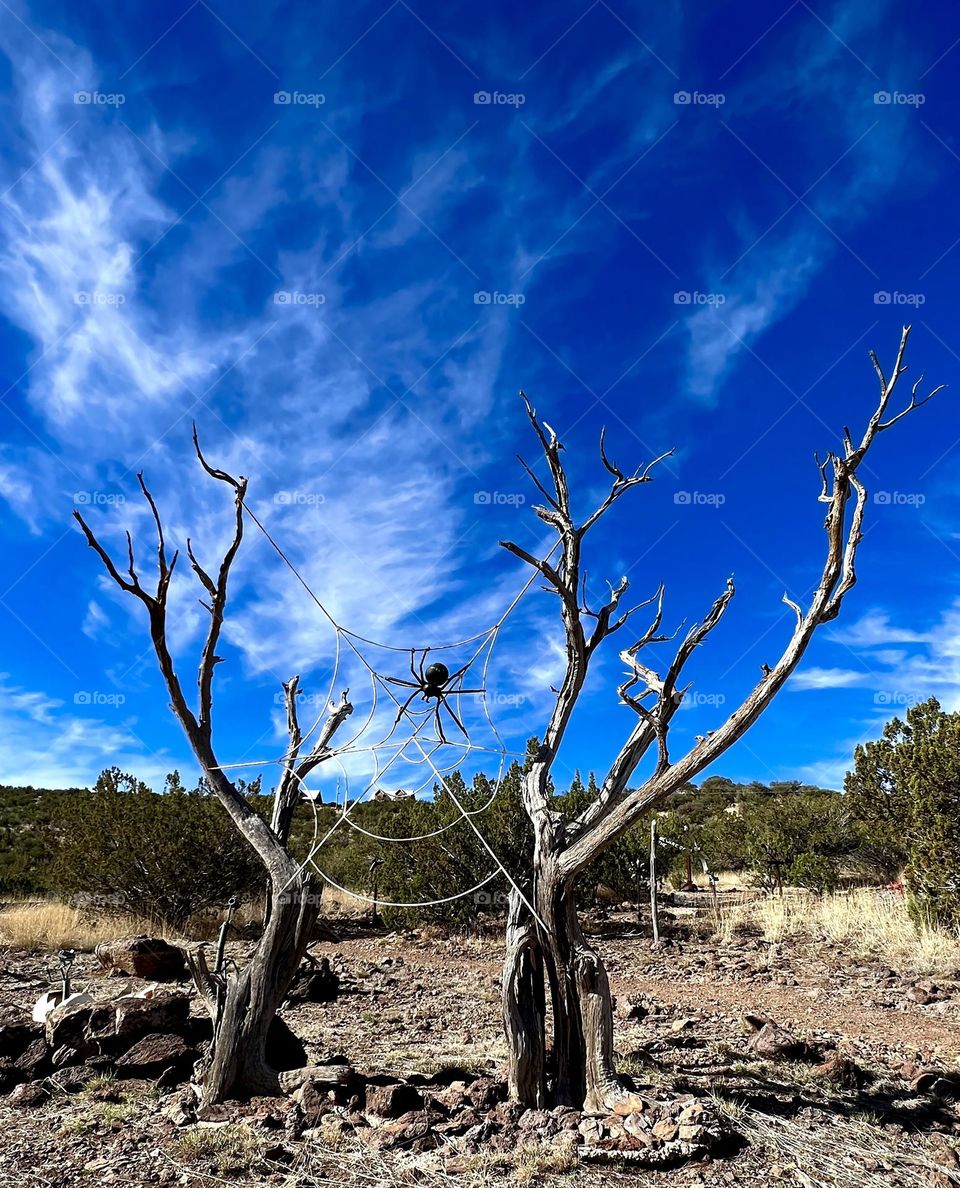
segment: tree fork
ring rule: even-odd
[[[201,1077],[203,1104],[216,1103],[233,1094],[279,1092],[277,1074],[266,1062],[266,1041],[269,1028],[310,941],[319,911],[311,877],[305,876],[288,848],[289,827],[304,778],[319,764],[336,753],[332,737],[353,710],[346,695],[329,707],[328,717],[309,756],[301,756],[303,740],[296,714],[297,676],[285,685],[289,741],[271,825],[264,822],[226,775],[215,754],[212,739],[213,682],[216,666],[223,661],[217,651],[225,615],[230,571],[242,541],[247,480],[210,466],[202,453],[194,425],[193,441],[197,459],[208,476],[232,489],[234,533],[213,576],[201,564],[188,537],[185,546],[190,565],[206,596],[200,603],[211,616],[197,672],[198,699],[196,712],[189,705],[168,646],[167,613],[169,589],[180,552],[168,557],[160,512],[141,472],[136,476],[156,529],[157,585],[152,594],[142,585],[137,568],[132,537],[127,533],[127,567],[124,575],[78,511],[73,512],[87,542],[119,588],[137,598],[147,610],[151,640],[174,712],[209,786],[264,866],[268,881],[267,914],[262,935],[246,968],[210,973],[202,948],[188,956],[193,977],[214,1021],[214,1040]]]
[[[531,1106],[545,1098],[595,1109],[608,1109],[625,1095],[613,1068],[611,994],[603,963],[587,942],[579,925],[574,890],[577,876],[641,818],[718,758],[756,722],[794,671],[818,627],[838,617],[845,596],[856,583],[856,559],[868,497],[857,471],[879,435],[931,399],[942,385],[921,396],[922,374],[913,385],[907,405],[891,415],[889,405],[905,367],[904,358],[911,327],[905,326],[889,376],[872,352],[870,358],[879,381],[880,394],[858,443],[845,427],[841,452],[816,460],[820,478],[819,500],[827,504],[825,556],[819,582],[806,610],[785,593],[783,601],[794,612],[794,629],[776,664],[762,666],[762,680],[716,730],[698,738],[695,746],[677,761],[670,757],[670,724],[690,685],[681,683],[687,663],[723,617],[735,592],[732,578],[701,621],[688,630],[663,675],[641,659],[647,646],[672,642],[676,635],[662,634],[663,586],[651,597],[627,610],[620,609],[629,582],[609,583],[609,600],[591,608],[581,562],[584,536],[625,493],[652,480],[652,471],[668,452],[628,476],[608,457],[601,433],[600,461],[613,480],[608,494],[582,522],[574,518],[558,436],[520,393],[549,471],[550,483],[542,483],[520,459],[546,502],[533,510],[556,534],[562,557],[555,564],[505,540],[502,546],[538,571],[550,592],[556,594],[566,645],[566,664],[541,745],[523,784],[523,804],[533,827],[532,881],[537,920],[524,917],[519,899],[511,899],[503,984],[503,1011],[509,1053],[511,1093]],[[594,799],[572,822],[564,823],[551,806],[550,772],[585,683],[590,661],[600,645],[644,607],[653,607],[651,622],[635,642],[620,653],[628,674],[617,693],[637,719]],[[548,1087],[544,1069],[546,1011],[531,1005],[535,988],[530,973],[535,957],[543,958],[539,984],[549,986],[553,1021],[553,1082]],[[636,787],[629,786],[642,760],[653,751],[652,773]]]

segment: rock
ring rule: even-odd
[[[639,1166],[654,1168],[672,1166],[689,1159],[707,1157],[722,1138],[722,1128],[716,1112],[709,1104],[685,1095],[672,1100],[651,1102],[647,1109],[630,1114],[611,1114],[604,1118],[588,1117],[579,1122],[580,1156],[586,1162],[630,1163]]]
[[[470,1102],[479,1108],[490,1109],[505,1096],[505,1087],[489,1077],[478,1077],[467,1088],[466,1094]]]
[[[781,1027],[773,1020],[764,1016],[748,1015],[744,1017],[747,1026],[753,1030],[747,1046],[756,1055],[764,1059],[798,1059],[807,1054],[807,1046],[789,1031]]]
[[[69,1093],[77,1092],[98,1074],[96,1069],[81,1064],[57,1069],[45,1081],[46,1086],[54,1091],[58,1090]]]
[[[504,1128],[512,1128],[516,1125],[526,1109],[522,1103],[508,1100],[499,1102],[487,1115],[489,1119]]]
[[[624,1020],[642,1020],[648,1016],[650,1012],[646,1005],[638,998],[634,996],[617,996],[615,1011],[618,1017]]]
[[[907,999],[920,1005],[924,1005],[942,1000],[945,996],[943,990],[933,982],[929,980],[917,981],[909,987],[906,992]]]
[[[345,1063],[336,1065],[321,1065],[298,1068],[281,1072],[278,1078],[282,1092],[293,1096],[304,1085],[309,1082],[328,1090],[340,1086],[344,1086],[355,1077],[354,1069]]]
[[[328,958],[324,957],[317,963],[312,961],[303,964],[296,975],[286,996],[286,1001],[291,1004],[306,1002],[328,1002],[336,999],[340,992],[340,978],[331,968]]]
[[[23,1073],[15,1067],[14,1063],[7,1057],[0,1057],[0,1093],[8,1093],[25,1078]]]
[[[33,1081],[18,1085],[9,1098],[10,1104],[25,1108],[36,1108],[46,1103],[50,1097],[50,1091],[43,1081]]]
[[[960,1158],[956,1149],[942,1133],[934,1132],[928,1136],[927,1144],[930,1155],[940,1166],[951,1169],[960,1169]]]
[[[910,1088],[917,1093],[926,1093],[930,1092],[933,1086],[939,1079],[939,1071],[935,1069],[925,1068],[917,1070],[915,1074],[912,1078]]]
[[[656,1138],[665,1141],[669,1141],[677,1137],[680,1128],[678,1122],[670,1118],[661,1118],[652,1126],[651,1131],[652,1135]]]
[[[632,1114],[639,1113],[645,1110],[646,1104],[639,1094],[622,1090],[612,1108],[612,1115],[619,1117],[625,1117]]]
[[[160,1099],[160,1109],[162,1114],[177,1127],[191,1125],[197,1121],[196,1112],[196,1097],[192,1090],[186,1090],[168,1095]]]
[[[854,1089],[862,1087],[871,1078],[868,1072],[855,1063],[853,1059],[837,1049],[828,1053],[822,1063],[816,1066],[812,1071],[814,1075],[841,1087]]]
[[[171,1070],[187,1075],[198,1056],[197,1050],[189,1047],[179,1035],[156,1033],[147,1035],[138,1041],[123,1055],[116,1062],[118,1076],[146,1079],[156,1079]]]
[[[73,1066],[84,1063],[84,1058],[82,1053],[75,1048],[66,1046],[55,1049],[52,1053],[51,1060],[52,1067],[56,1069]]]
[[[382,1118],[397,1119],[408,1113],[423,1109],[424,1105],[423,1097],[412,1085],[398,1083],[382,1085],[367,1084],[364,1113]]]
[[[3,1005],[0,1009],[0,1056],[14,1059],[20,1055],[31,1041],[42,1032],[42,1028],[32,1020],[26,1011],[12,1005]]]
[[[639,1141],[646,1146],[651,1145],[653,1138],[650,1120],[645,1114],[636,1113],[625,1116],[620,1120],[626,1134]]]
[[[593,1117],[588,1117],[581,1120],[578,1126],[578,1131],[585,1146],[590,1146],[598,1144],[604,1136],[604,1131],[599,1120]]]
[[[519,1119],[517,1123],[518,1130],[522,1132],[535,1132],[534,1137],[538,1135],[549,1136],[557,1129],[556,1120],[549,1111],[541,1109],[528,1109]]]
[[[960,1077],[946,1073],[942,1068],[930,1065],[919,1067],[913,1064],[904,1066],[903,1072],[910,1081],[910,1086],[913,1091],[920,1094],[927,1094],[954,1099],[960,1097]]]
[[[109,1006],[113,1007],[114,1015],[112,1033],[120,1043],[131,1044],[146,1035],[157,1033],[181,1034],[187,1025],[190,1008],[190,999],[186,994],[165,993],[147,998],[136,995],[126,995],[114,1000]]]
[[[471,1105],[470,1099],[467,1095],[467,1083],[463,1081],[456,1081],[435,1093],[431,1093],[430,1100],[446,1110],[455,1111]]]
[[[299,1106],[303,1115],[303,1123],[306,1128],[316,1127],[321,1118],[333,1111],[336,1107],[330,1096],[330,1086],[307,1080],[293,1095],[293,1099]]]
[[[56,1007],[47,1015],[45,1023],[45,1036],[47,1044],[54,1050],[65,1048],[92,1053],[98,1050],[96,1043],[92,1042],[90,1034],[90,1025],[95,1013],[99,1011],[103,1017],[99,1020],[101,1026],[112,1018],[112,1012],[103,1004],[99,1005],[88,1002],[72,1002],[68,1000]]]
[[[50,1060],[50,1052],[42,1034],[37,1034],[28,1044],[14,1062],[15,1067],[23,1073],[28,1080],[34,1080],[46,1073]]]
[[[111,974],[124,974],[150,981],[180,981],[188,975],[184,952],[161,938],[138,935],[95,946],[95,954],[102,967]]]
[[[447,1121],[436,1124],[434,1128],[437,1132],[446,1135],[464,1135],[468,1131],[485,1123],[490,1124],[490,1120],[480,1111],[471,1107],[456,1112]]]
[[[420,1149],[425,1149],[419,1145],[430,1133],[431,1119],[427,1112],[422,1110],[409,1112],[396,1120],[374,1129],[358,1131],[358,1136],[369,1145],[379,1150],[390,1150],[398,1148],[408,1148],[416,1146]]]

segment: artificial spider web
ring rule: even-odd
[[[371,692],[364,717],[347,740],[334,740],[330,753],[316,770],[325,774],[333,764],[337,771],[333,800],[339,810],[333,825],[321,834],[317,803],[329,778],[312,787],[297,776],[303,798],[313,811],[313,834],[308,854],[299,867],[301,875],[309,866],[329,885],[360,901],[398,908],[424,908],[449,903],[473,894],[502,874],[536,919],[538,915],[473,819],[488,810],[500,792],[508,760],[524,758],[524,753],[508,749],[490,712],[488,695],[492,651],[506,621],[537,578],[535,570],[492,626],[468,638],[446,644],[403,648],[364,637],[338,623],[254,512],[244,504],[248,515],[333,628],[335,645],[328,695],[311,725],[301,733],[300,754],[334,708],[333,693],[344,684],[343,675],[365,678]],[[460,824],[469,826],[494,867],[473,886],[435,899],[400,902],[374,898],[343,886],[319,865],[318,857],[336,830],[345,826],[378,842],[410,844],[435,837]],[[372,795],[383,797],[382,786],[385,776],[407,776],[397,798],[415,798],[441,787],[457,810],[456,817],[435,829],[404,837],[377,834],[363,827],[351,814]],[[488,780],[490,793],[474,808],[467,807],[455,791],[449,777],[471,761],[497,762],[496,777]],[[351,796],[349,771],[359,772],[362,791]],[[224,771],[264,765],[260,761],[221,765]],[[285,765],[290,751],[264,762]]]

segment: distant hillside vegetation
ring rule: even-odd
[[[224,902],[232,894],[256,896],[263,876],[220,805],[202,786],[187,791],[176,772],[168,776],[163,794],[157,794],[133,776],[113,768],[102,773],[94,787],[53,790],[0,785],[0,897],[49,895],[100,904],[116,902],[175,921]],[[417,800],[396,789],[384,789],[355,807],[333,831],[318,860],[325,876],[349,889],[399,904],[441,899],[472,888],[496,867],[472,831],[461,824],[458,803],[480,814],[474,818],[502,863],[520,879],[527,864],[532,839],[521,801],[522,765],[514,762],[498,789],[481,775],[468,784],[455,772],[430,800]],[[739,783],[716,776],[677,791],[657,816],[661,840],[658,875],[682,883],[687,872],[742,871],[746,879],[771,887],[785,881],[824,890],[852,872],[870,875],[858,865],[863,840],[839,793],[795,782]],[[649,818],[630,831],[582,877],[585,899],[604,889],[625,900],[639,902],[648,892]],[[325,835],[342,815],[337,806],[301,804],[293,833],[295,851],[306,858],[315,836]],[[482,906],[501,902],[508,883],[500,874],[477,894],[421,914],[433,917],[471,916]],[[597,794],[593,773],[584,784],[579,775],[557,797],[558,811],[572,818]],[[255,810],[268,820],[273,802],[256,781],[242,789]],[[396,844],[383,839],[413,837],[423,839]]]

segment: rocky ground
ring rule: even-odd
[[[726,945],[694,936],[676,936],[655,952],[624,916],[596,923],[617,1000],[616,1043],[620,1068],[634,1079],[637,1097],[621,1114],[593,1119],[566,1111],[520,1113],[504,1100],[498,981],[500,948],[497,938],[452,938],[429,934],[358,934],[344,925],[340,939],[313,946],[340,981],[332,1001],[292,1003],[281,1013],[311,1063],[330,1070],[298,1087],[296,1073],[287,1073],[289,1094],[196,1113],[185,1083],[209,1027],[185,983],[143,998],[146,980],[105,975],[92,955],[78,957],[73,980],[95,1000],[54,1016],[44,1035],[24,1026],[23,1015],[49,983],[49,960],[22,953],[4,953],[0,982],[0,1186],[268,1184],[289,1185],[416,1183],[436,1185],[556,1181],[574,1186],[625,1182],[685,1188],[768,1184],[944,1186],[960,1182],[960,1022],[956,1018],[960,977],[919,980],[822,945],[775,946],[749,937]],[[289,1034],[276,1042],[290,1068],[305,1058]]]

